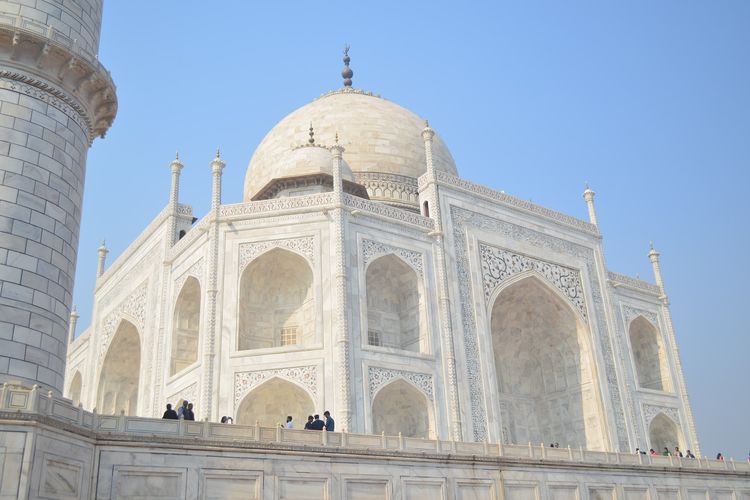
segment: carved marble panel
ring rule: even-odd
[[[561,292],[580,314],[585,321],[587,316],[586,307],[580,275],[578,270],[523,255],[480,243],[479,247],[485,300],[488,304],[493,293],[500,285],[510,277],[526,271],[533,271]]]
[[[673,421],[678,426],[680,426],[679,410],[676,408],[659,405],[647,404],[643,403],[642,406],[644,418],[648,428],[649,423],[660,413],[663,413]]]
[[[200,282],[202,281],[203,273],[203,263],[204,259],[202,258],[191,265],[189,269],[180,275],[175,282],[174,289],[175,293],[179,293],[188,277],[195,277]]]
[[[378,390],[396,378],[402,378],[410,382],[423,393],[431,402],[433,399],[433,377],[429,374],[421,373],[385,368],[371,366],[368,370],[368,375],[370,402],[372,402]]]
[[[183,389],[179,390],[174,394],[168,398],[167,397],[166,403],[171,403],[175,410],[177,403],[181,400],[185,400],[196,403],[198,402],[198,383],[196,382],[188,386]]]
[[[306,236],[302,237],[244,243],[239,246],[239,270],[240,274],[250,262],[260,255],[271,249],[276,248],[286,249],[304,256],[312,266],[315,262],[315,236]]]
[[[362,262],[363,267],[366,267],[367,263],[383,255],[394,254],[400,257],[422,277],[424,272],[423,253],[406,249],[367,239],[363,239],[361,244]]]
[[[278,377],[289,380],[298,384],[306,389],[312,394],[317,397],[318,393],[318,368],[314,365],[305,366],[254,371],[239,372],[235,373],[234,382],[234,403],[236,408],[241,400],[253,389],[268,380],[274,377]]]
[[[145,322],[146,302],[148,287],[148,279],[142,283],[124,300],[111,312],[105,317],[102,323],[102,333],[101,340],[99,344],[99,362],[101,363],[118,326],[123,318],[133,321],[142,336],[144,330]]]
[[[628,305],[623,305],[623,313],[626,330],[630,324],[632,320],[639,316],[642,316],[653,324],[657,328],[659,327],[658,314],[654,312],[638,308],[633,307]]]

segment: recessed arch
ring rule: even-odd
[[[671,453],[676,446],[682,446],[679,427],[674,421],[662,412],[659,412],[652,420],[649,426],[649,433],[650,447],[661,454],[665,448]]]
[[[603,449],[604,445],[599,391],[595,381],[594,358],[590,346],[588,329],[581,320],[581,316],[560,293],[533,272],[509,282],[495,293],[490,313],[490,325],[497,389],[500,401],[505,438],[512,443],[557,442],[561,444],[592,449]]]
[[[170,363],[169,374],[174,375],[196,362],[198,358],[199,336],[201,301],[201,285],[195,277],[190,276],[185,281],[175,303],[172,326]]]
[[[395,254],[386,254],[375,259],[368,264],[365,271],[367,316],[367,344],[415,352],[427,353],[429,349],[423,293],[420,279],[415,270]]]
[[[629,337],[639,386],[644,388],[671,392],[672,388],[665,348],[662,338],[656,326],[642,316],[638,316],[629,324]]]
[[[431,407],[431,403],[425,395],[411,384],[401,378],[397,378],[381,388],[376,394],[372,403],[373,432],[379,434],[383,432],[387,435],[396,435],[400,433],[406,437],[415,437],[428,439],[434,436],[433,413]]]
[[[285,422],[287,416],[292,416],[298,428],[302,427],[308,416],[315,413],[315,405],[308,392],[297,384],[278,377],[274,377],[251,390],[243,399],[237,409],[236,420],[238,424],[253,425],[259,420],[261,426],[276,426]]]
[[[77,370],[72,378],[68,391],[68,397],[71,399],[74,406],[79,406],[80,402],[82,390],[82,377],[80,371]]]
[[[315,342],[315,304],[313,288],[313,272],[307,260],[296,253],[280,248],[274,248],[253,260],[243,271],[240,280],[239,307],[239,323],[237,345],[238,350],[247,350],[277,347],[288,347],[309,345]]]
[[[122,319],[119,324],[107,351],[100,372],[97,396],[97,411],[102,414],[117,414],[124,410],[126,415],[133,416],[137,414],[141,354],[140,349],[140,337],[137,328],[129,321]]]

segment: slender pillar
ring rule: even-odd
[[[97,59],[102,12],[102,0],[74,0],[62,2],[11,1],[0,2],[0,331],[7,344],[0,354],[0,382],[28,386],[39,385],[41,392],[62,393],[65,368],[87,154],[90,144],[110,127],[117,110],[115,87],[108,72]]]
[[[104,273],[106,261],[106,257],[109,252],[108,248],[106,246],[106,242],[103,240],[98,250],[98,254],[97,275],[96,273],[97,278],[101,277]]]
[[[207,295],[207,302],[208,318],[205,338],[204,340],[203,389],[200,412],[204,418],[211,420],[214,402],[214,385],[216,349],[217,323],[218,266],[220,213],[222,185],[222,174],[225,163],[220,157],[220,152],[217,148],[216,156],[210,163],[212,174],[212,188],[211,211],[212,223],[210,227],[209,268]]]
[[[426,121],[422,134],[425,150],[427,186],[424,191],[428,209],[425,214],[434,220],[435,230],[433,234],[435,238],[436,268],[437,273],[440,322],[442,348],[444,360],[443,361],[446,377],[447,392],[450,414],[449,430],[451,439],[458,441],[463,440],[463,431],[460,411],[456,372],[456,365],[447,277],[446,262],[446,255],[444,247],[443,226],[441,214],[437,176],[433,161],[432,146],[435,132]]]
[[[170,163],[171,173],[171,184],[169,201],[169,205],[171,214],[169,220],[169,234],[171,238],[170,246],[174,244],[177,240],[177,229],[176,231],[179,199],[179,183],[181,170],[184,166],[179,157],[179,153],[177,153],[175,159]]]
[[[70,315],[69,327],[68,338],[68,344],[70,344],[74,341],[77,322],[80,317],[76,310],[75,306],[73,306]]]
[[[589,219],[592,224],[598,226],[598,223],[595,208],[594,202],[595,192],[586,184],[586,188],[583,193],[583,197],[586,202],[588,209]]]
[[[660,268],[659,260],[660,254],[654,248],[652,243],[650,243],[650,248],[648,256],[652,264],[655,282],[660,289],[663,296],[666,298],[665,290]]]
[[[331,148],[333,163],[332,168],[333,178],[334,206],[332,213],[334,255],[335,319],[334,327],[336,332],[336,354],[337,376],[339,387],[338,402],[335,411],[339,416],[343,431],[352,431],[351,369],[350,336],[348,316],[348,287],[347,264],[345,248],[346,232],[346,215],[344,210],[342,166],[344,148],[338,144],[338,134],[335,145]]]

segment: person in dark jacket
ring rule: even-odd
[[[310,428],[313,430],[323,430],[325,426],[324,422],[321,420],[318,414],[316,414],[312,423]]]
[[[313,417],[312,415],[309,415],[306,423],[305,424],[304,429],[308,430],[312,429]]]
[[[183,413],[183,419],[186,420],[190,420],[194,421],[195,420],[195,416],[193,410],[193,404],[189,403],[187,407]]]
[[[167,404],[166,406],[166,410],[163,415],[162,419],[178,419],[178,416],[176,411],[172,409],[172,405],[171,404]]]

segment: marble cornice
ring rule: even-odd
[[[96,137],[104,135],[114,120],[118,106],[115,86],[110,74],[93,55],[53,28],[29,23],[23,17],[17,17],[14,24],[9,24],[7,19],[0,19],[0,63],[3,67],[0,76],[19,83],[18,91],[31,95],[54,105],[53,99],[58,99],[76,111],[83,120],[90,142]]]

